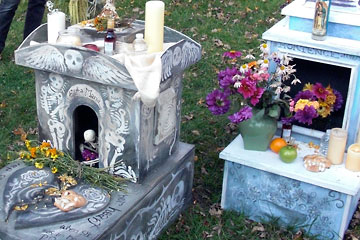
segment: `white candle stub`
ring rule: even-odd
[[[158,52],[163,51],[164,31],[164,14],[165,4],[161,1],[147,1],[145,8],[145,41],[147,44],[149,53]]]
[[[348,170],[356,172],[360,171],[360,144],[356,143],[354,144],[352,144],[348,149],[347,153],[347,157],[345,166]]]
[[[58,37],[58,33],[61,31],[65,30],[65,15],[63,12],[57,11],[53,11],[55,12],[49,13],[47,15],[47,21],[48,27],[47,25],[48,37],[48,43],[55,44]]]

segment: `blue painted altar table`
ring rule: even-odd
[[[241,135],[229,144],[219,155],[225,162],[221,205],[223,209],[239,211],[243,213],[251,219],[257,221],[266,221],[274,217],[279,218],[280,225],[289,225],[304,229],[310,233],[316,235],[321,239],[342,239],[358,203],[360,183],[360,173],[351,172],[342,165],[334,165],[324,172],[318,173],[309,172],[304,168],[301,153],[293,163],[288,164],[281,161],[277,155],[269,150],[264,152],[244,150]],[[300,152],[307,149],[299,149]],[[307,145],[303,143],[302,148]]]

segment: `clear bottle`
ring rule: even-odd
[[[330,136],[331,129],[327,129],[324,135],[321,137],[320,142],[320,146],[319,153],[324,156],[327,156],[328,147]]]
[[[288,143],[289,143],[291,139],[292,129],[292,124],[290,123],[283,123],[282,126],[281,138],[282,138]]]
[[[133,42],[133,48],[136,53],[143,53],[147,51],[147,45],[143,37],[143,34],[142,33],[138,33],[134,36],[136,36],[135,40]]]
[[[104,43],[104,53],[108,55],[113,55],[115,50],[116,36],[116,35],[114,31],[114,19],[110,18],[107,22],[107,32],[105,36]]]

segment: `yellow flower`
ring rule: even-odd
[[[20,152],[20,154],[19,154],[21,159],[23,159],[25,157],[25,153],[24,152]]]
[[[308,83],[306,84],[305,85],[303,89],[303,91],[309,90],[312,91],[313,85],[313,84]]]
[[[58,170],[56,167],[52,167],[51,171],[54,175]]]
[[[44,164],[40,162],[35,162],[35,167],[39,169],[42,169],[44,166]]]
[[[329,105],[325,102],[320,102],[320,106],[318,110],[317,111],[319,115],[323,118],[324,118],[330,115],[331,111],[331,106]]]
[[[25,140],[25,144],[28,150],[30,150],[31,146],[30,145],[30,141],[29,140]]]
[[[329,94],[326,96],[325,103],[329,105],[333,105],[335,103],[336,99],[336,97],[334,93],[329,91]]]
[[[297,112],[299,110],[303,110],[305,106],[312,106],[316,109],[320,108],[319,107],[319,103],[316,101],[311,101],[307,99],[299,99],[296,104],[295,107],[295,112]]]

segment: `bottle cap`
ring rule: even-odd
[[[136,36],[136,39],[143,39],[143,33],[138,33],[134,36]]]

